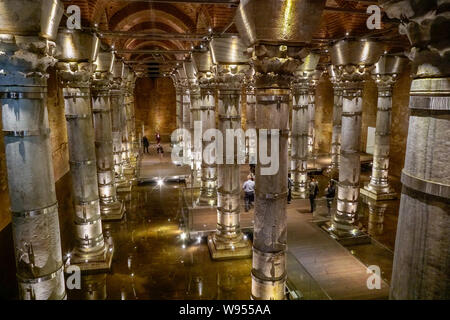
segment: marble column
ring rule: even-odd
[[[365,79],[373,65],[377,62],[382,52],[382,47],[379,43],[369,40],[359,40],[345,39],[336,43],[330,50],[332,62],[337,68],[342,80],[343,98],[341,149],[339,180],[337,194],[337,210],[332,214],[331,233],[341,239],[357,237],[361,236],[361,227],[358,217],[358,207],[360,184],[360,146],[362,111],[362,93]]]
[[[113,251],[112,239],[105,239],[102,231],[96,163],[94,131],[92,120],[90,85],[94,67],[93,63],[97,57],[99,46],[99,39],[91,33],[73,30],[61,29],[58,35],[58,60],[57,67],[59,79],[63,88],[64,101],[67,124],[70,170],[72,179],[75,214],[74,218],[75,240],[75,246],[65,266],[76,265],[83,271],[94,271],[109,270],[111,266]]]
[[[389,166],[390,138],[391,122],[392,98],[393,86],[401,73],[407,60],[398,56],[383,55],[377,63],[372,74],[378,88],[378,98],[375,143],[374,150],[372,174],[368,185],[361,189],[361,193],[376,200],[387,200],[396,198],[395,192],[388,182]]]
[[[116,59],[114,63],[113,72],[113,81],[111,87],[111,115],[112,125],[113,151],[114,167],[116,188],[117,192],[131,192],[131,186],[130,181],[128,181],[124,174],[122,155],[122,134],[123,110],[125,107],[124,87],[125,79],[125,65],[120,59]]]
[[[0,8],[0,101],[2,108],[2,127],[4,139],[8,186],[12,219],[12,226],[16,263],[16,273],[19,290],[19,299],[28,300],[57,300],[66,298],[63,268],[57,201],[53,169],[47,106],[47,68],[54,65],[56,61],[53,57],[56,51],[55,41],[59,23],[63,13],[63,6],[59,1],[39,0],[34,1],[14,0],[2,1]]]
[[[411,43],[412,47],[409,57],[412,61],[413,79],[410,92],[410,112],[405,163],[401,180],[403,184],[396,237],[392,278],[390,288],[390,298],[402,300],[407,299],[450,299],[450,214],[450,168],[449,164],[450,152],[450,76],[448,28],[450,22],[448,1],[434,0],[428,1],[426,6],[421,2],[412,1],[382,0],[381,4],[390,18],[401,19],[400,32],[407,35]]]
[[[297,73],[294,82],[293,80],[292,89],[293,106],[292,113],[291,143],[292,147],[291,152],[290,171],[293,182],[292,196],[296,198],[306,198],[307,192],[307,176],[308,156],[309,110],[309,103],[308,94],[309,90],[308,79],[308,75],[301,71],[301,75]]]
[[[216,112],[215,79],[212,68],[212,61],[210,51],[205,51],[203,52],[197,52],[193,54],[193,59],[197,72],[197,78],[200,89],[200,117],[202,125],[202,131],[203,133],[216,128]],[[199,204],[204,205],[215,206],[217,202],[217,167],[216,163],[209,163],[214,159],[213,155],[210,160],[202,157],[201,170],[201,183]],[[207,146],[212,142],[204,141],[202,139],[202,150],[206,150]]]
[[[247,71],[245,82],[246,86],[245,90],[246,98],[246,130],[256,130],[256,96],[254,78],[254,70],[250,69],[248,73]],[[246,136],[246,146],[247,160],[249,164],[256,164],[257,160],[257,141],[252,139],[248,136]]]
[[[336,67],[331,65],[328,69],[329,76],[331,81],[333,85],[334,97],[332,129],[331,159],[331,164],[327,171],[327,175],[334,179],[334,178],[338,178],[339,174],[340,159],[341,141],[342,112],[343,101],[341,84],[340,83],[340,79],[335,69]]]
[[[180,84],[182,93],[183,122],[182,127],[184,129],[183,134],[183,164],[192,168],[192,159],[191,146],[193,142],[193,136],[190,135],[191,112],[190,111],[191,106],[190,93],[186,81],[182,80]]]
[[[114,63],[114,56],[113,52],[101,51],[98,56],[95,64],[97,67],[94,74],[91,88],[92,96],[93,116],[94,120],[97,169],[100,203],[101,213],[103,221],[118,220],[122,220],[125,210],[123,202],[118,200],[116,191],[114,165],[113,144],[111,112],[111,97],[110,93]]]
[[[265,129],[269,130],[271,136],[267,138],[267,149],[270,154],[278,153],[279,164],[277,172],[265,172],[271,166],[263,163],[259,156],[256,170],[256,198],[254,224],[252,286],[252,298],[256,300],[279,300],[285,298],[285,284],[287,276],[286,265],[287,235],[287,222],[286,207],[287,201],[288,151],[289,115],[290,85],[295,71],[302,62],[290,56],[289,52],[301,49],[291,50],[284,46],[262,45],[256,47],[253,53],[252,62],[256,72],[255,76],[256,86],[256,127],[258,134],[258,150],[265,141],[261,141],[261,134]],[[278,139],[278,144],[274,145],[276,149],[272,149],[271,143],[273,139]],[[273,72],[266,73],[267,68]],[[277,137],[272,133],[277,132]],[[270,56],[270,60],[266,59]]]
[[[312,160],[316,155],[316,149],[315,145],[316,141],[316,131],[315,124],[316,105],[315,103],[316,93],[315,93],[318,82],[321,76],[321,72],[317,70],[311,73],[308,85],[309,85],[308,92],[308,118],[309,122],[308,127],[308,150],[309,156]]]
[[[190,108],[189,110],[190,114],[190,127],[189,127],[191,138],[190,146],[191,150],[190,152],[192,161],[191,166],[191,182],[193,187],[197,188],[201,188],[201,182],[202,172],[201,168],[202,164],[201,141],[195,141],[195,127],[197,124],[197,130],[202,129],[201,118],[202,114],[201,110],[202,100],[201,92],[197,77],[197,72],[193,61],[186,61],[184,64],[184,68],[186,75],[189,92]],[[198,134],[204,134],[199,131]]]
[[[250,241],[246,239],[241,231],[240,224],[240,197],[241,191],[239,158],[245,162],[245,153],[239,157],[238,150],[242,145],[239,143],[245,143],[245,140],[241,140],[233,135],[227,135],[227,130],[238,130],[242,129],[241,122],[241,97],[242,83],[244,76],[242,70],[243,66],[217,65],[216,80],[218,89],[219,103],[218,109],[219,119],[219,129],[222,134],[224,152],[225,156],[221,162],[220,159],[217,166],[218,176],[217,205],[217,229],[216,233],[208,237],[208,243],[211,255],[214,260],[244,258],[250,257],[252,253]],[[234,145],[234,153],[229,155],[226,151],[226,146]]]

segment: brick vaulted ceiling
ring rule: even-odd
[[[237,32],[232,22],[235,14],[236,4],[222,4],[198,3],[182,0],[177,1],[163,0],[155,1],[147,0],[64,0],[65,6],[78,5],[82,12],[83,25],[92,27],[96,24],[99,30],[114,31],[123,31],[136,33],[207,34],[210,27],[214,33],[229,32],[233,33]],[[403,51],[408,45],[407,38],[398,34],[398,22],[389,20],[384,17],[381,30],[367,30],[366,21],[368,17],[366,10],[369,5],[378,3],[377,1],[363,0],[327,0],[320,25],[314,35],[313,46],[323,48],[332,40],[343,38],[347,33],[352,36],[368,36],[382,39],[388,43],[394,51]],[[153,39],[131,39],[122,38],[107,38],[103,40],[110,45],[114,45],[116,49],[185,50],[199,44],[199,41],[173,40],[162,38],[157,40]],[[156,59],[155,55],[145,54],[128,54],[122,55],[129,60],[149,60]],[[160,58],[167,59],[180,59],[184,55],[163,54]],[[326,61],[327,57],[322,60]]]

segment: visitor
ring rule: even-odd
[[[289,205],[290,204],[292,199],[292,194],[293,180],[291,179],[291,175],[289,172],[288,177],[288,195],[287,200]]]
[[[247,181],[244,183],[243,188],[243,189],[245,193],[245,212],[248,212],[254,200],[255,188],[255,183],[250,174],[247,178]]]
[[[148,153],[149,155],[149,145],[150,145],[148,140],[146,136],[144,136],[142,140],[144,151],[144,153]]]
[[[164,154],[164,150],[161,144],[158,144],[157,146],[157,150],[156,150],[160,157],[160,161],[162,161]]]
[[[336,191],[335,182],[334,180],[330,180],[326,189],[325,190],[325,195],[327,203],[328,213],[328,215],[331,215],[331,207],[334,200]]]
[[[155,136],[157,145],[159,145],[161,142],[161,137],[159,132],[157,132]]]
[[[319,190],[318,183],[312,176],[309,185],[309,196],[311,213],[314,213],[316,206],[315,200],[318,194]]]

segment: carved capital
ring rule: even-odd
[[[450,26],[450,8],[448,0],[429,0],[425,1],[409,0],[380,0],[380,3],[389,17],[400,19],[402,22],[399,27],[400,34],[406,34],[411,43],[412,47],[408,57],[413,61],[413,66],[416,71],[417,76],[422,77],[441,75],[446,76],[450,75],[450,43],[448,40],[448,30]]]
[[[248,65],[216,65],[216,85],[219,90],[241,90],[245,83],[245,72],[248,71],[249,67]]]
[[[56,47],[55,43],[47,40],[43,40],[36,37],[24,37],[8,35],[4,35],[0,40],[0,84],[4,81],[18,85],[30,81],[26,79],[36,80],[48,78],[47,70],[49,66],[54,66],[57,61],[54,57],[56,51]]]

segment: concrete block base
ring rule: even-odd
[[[105,206],[101,206],[101,217],[102,221],[115,221],[122,220],[123,217],[125,212],[125,205],[123,201],[117,201],[113,203]]]
[[[110,271],[113,257],[114,253],[114,246],[111,240],[107,242],[105,238],[105,250],[97,255],[85,255],[77,250],[75,249],[72,253],[71,258],[67,261],[65,267],[65,271],[70,266],[78,266],[82,273],[95,273],[106,272]]]
[[[320,227],[325,231],[334,239],[344,246],[356,245],[363,244],[367,244],[371,243],[371,237],[362,231],[359,231],[358,233],[354,235],[350,235],[346,233],[340,233],[335,231],[337,230],[332,230],[331,227],[331,223],[332,222],[329,221],[325,222],[318,222]]]
[[[391,200],[396,199],[398,195],[394,192],[376,192],[373,190],[369,190],[367,186],[364,186],[366,187],[360,189],[360,193],[376,201]]]
[[[214,240],[214,235],[208,235],[208,245],[212,260],[224,260],[241,259],[250,258],[252,255],[252,244],[250,240],[245,240],[243,239],[239,242],[234,244],[233,248],[226,246],[222,246],[215,241]]]

